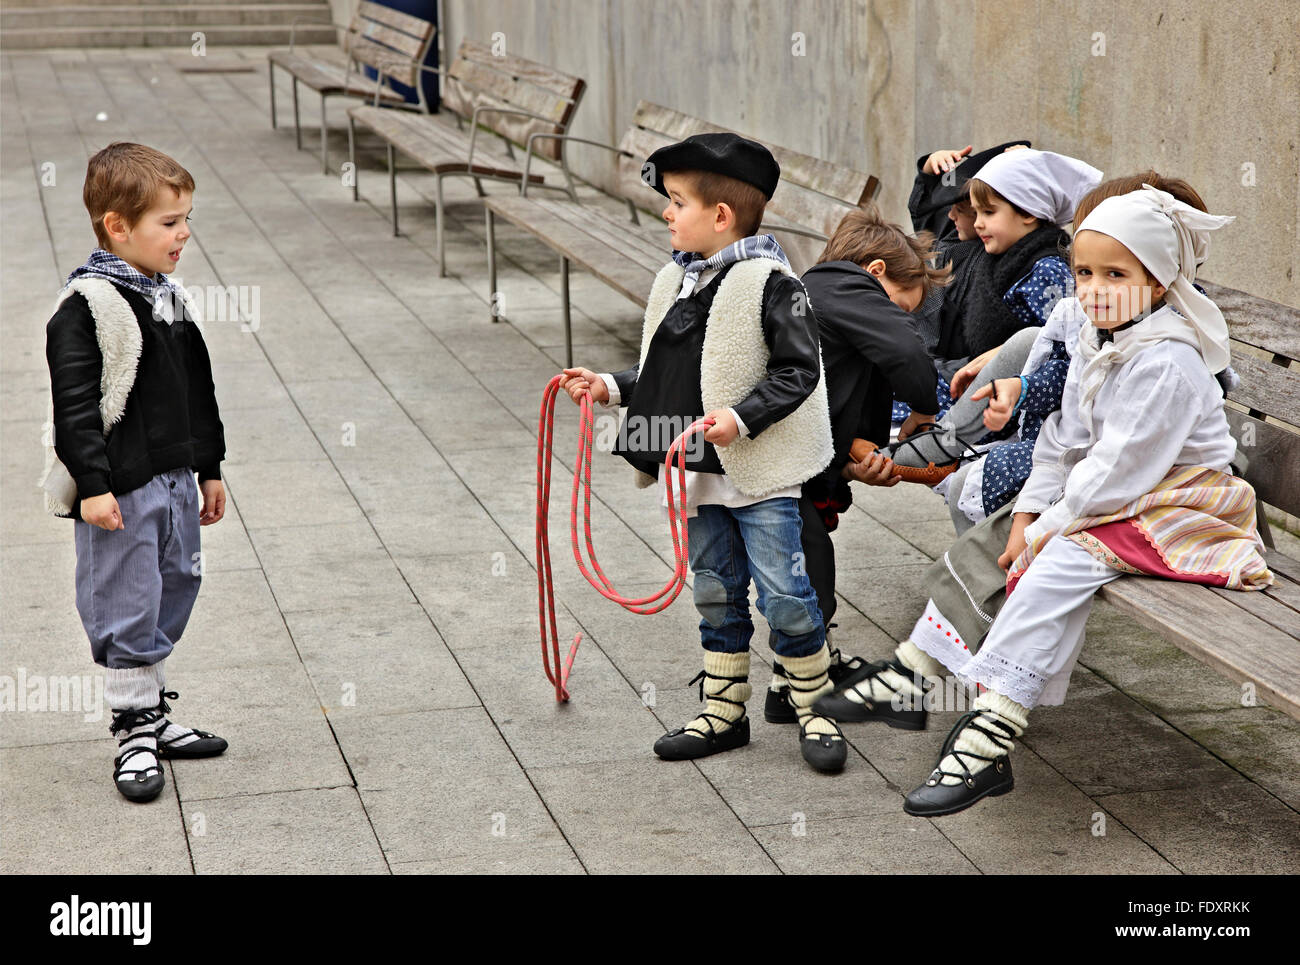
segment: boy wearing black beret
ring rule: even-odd
[[[697,758],[747,745],[751,622],[749,607],[750,577],[758,586],[758,607],[772,629],[772,645],[784,666],[799,717],[801,754],[815,769],[832,772],[842,769],[847,755],[843,736],[834,721],[813,711],[812,704],[831,688],[823,619],[803,563],[798,503],[802,484],[830,464],[833,447],[816,320],[804,289],[774,237],[757,233],[781,171],[765,147],[728,132],[696,135],[652,153],[642,172],[647,183],[669,199],[663,213],[673,244],[672,260],[658,273],[647,302],[639,365],[619,373],[599,374],[584,368],[566,368],[562,384],[576,402],[587,389],[596,401],[624,409],[616,451],[637,469],[639,485],[654,485],[671,441],[697,417],[716,420],[699,442],[687,447],[687,501],[689,552],[704,655],[704,670],[697,677],[707,706],[694,720],[658,739],[653,750],[663,759]]]

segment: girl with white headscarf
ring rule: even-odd
[[[949,734],[932,775],[905,798],[907,813],[931,816],[959,812],[984,797],[1013,789],[1009,751],[1035,705],[1061,703],[1084,640],[1084,628],[1096,589],[1128,572],[1242,590],[1260,589],[1272,583],[1255,523],[1255,491],[1230,472],[1236,448],[1224,411],[1222,391],[1214,376],[1229,362],[1228,327],[1216,305],[1191,285],[1196,266],[1205,256],[1209,233],[1233,220],[1200,211],[1146,185],[1141,190],[1102,201],[1079,226],[1072,255],[1079,297],[1090,317],[1080,330],[1060,409],[1044,423],[1033,454],[1033,470],[1016,503],[1016,513],[1039,514],[1023,533],[1027,546],[1009,569],[1007,599],[978,652],[950,670],[985,689]]]

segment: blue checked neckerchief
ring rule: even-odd
[[[789,261],[780,245],[771,233],[746,237],[730,245],[706,259],[700,258],[699,253],[674,251],[672,255],[673,261],[684,268],[685,274],[677,300],[690,296],[702,272],[712,269],[720,269],[735,262],[753,258],[769,258],[789,267]]]
[[[149,298],[154,303],[154,315],[170,324],[173,320],[172,306],[179,302],[180,296],[178,287],[166,275],[159,273],[153,279],[138,271],[117,255],[97,247],[91,253],[84,264],[73,271],[68,277],[68,283],[80,276],[90,274],[106,277]]]

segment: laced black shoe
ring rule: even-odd
[[[228,748],[227,740],[199,729],[185,728],[168,720],[166,716],[172,709],[167,702],[168,698],[175,700],[180,696],[176,691],[159,690],[159,703],[155,709],[159,716],[156,729],[157,743],[157,756],[162,759],[189,758],[202,758],[220,755]],[[174,728],[182,733],[174,733],[171,738],[163,739],[169,728]],[[181,742],[193,735],[194,739],[182,744]]]
[[[718,676],[703,670],[688,685],[699,684],[701,701],[705,701],[705,683],[726,682],[719,688],[711,687],[707,699],[741,708],[741,717],[734,721],[705,710],[684,727],[673,730],[658,739],[653,748],[655,754],[666,760],[683,760],[700,758],[747,745],[750,739],[749,721],[745,711],[745,702],[724,695],[733,687],[740,686],[748,697],[748,676]]]
[[[126,735],[119,740],[119,747],[124,749],[115,757],[113,779],[118,791],[130,801],[142,803],[155,799],[165,787],[165,777],[157,757],[157,743],[152,728],[158,719],[157,709],[114,709],[109,731],[114,736],[125,730]],[[144,755],[144,767],[124,770],[124,764]],[[146,727],[151,728],[141,733],[131,733]]]
[[[831,646],[830,651],[831,662],[828,672],[833,685],[838,689],[859,679],[869,665],[864,657],[844,655],[840,649]],[[797,722],[798,716],[790,697],[790,686],[786,682],[775,689],[769,688],[765,695],[764,718],[767,723],[786,724]],[[779,660],[773,663],[773,675],[787,680],[785,671]]]
[[[916,731],[925,729],[928,715],[923,703],[923,694],[928,684],[895,658],[867,664],[833,692],[822,697],[815,703],[814,710],[840,722],[857,722],[880,721],[894,728]],[[882,676],[888,669],[911,681],[922,690],[922,695],[904,694]],[[874,683],[878,683],[892,694],[883,701],[872,697]],[[861,702],[847,696],[850,689],[861,697]]]
[[[1014,789],[1014,782],[1009,753],[1011,740],[1018,736],[1015,730],[989,711],[976,709],[966,713],[958,720],[946,738],[935,768],[925,782],[905,796],[904,811],[911,815],[931,817],[952,814],[964,810],[985,797],[1003,795]],[[961,733],[968,726],[983,734],[1000,747],[1006,748],[1008,752],[995,757],[989,757],[972,752],[954,750]],[[941,766],[945,758],[951,755],[957,762],[961,772],[945,771]],[[966,759],[985,762],[985,766],[977,772],[971,772]],[[943,784],[943,777],[957,778],[961,783]],[[984,727],[985,723],[992,725],[999,733]]]

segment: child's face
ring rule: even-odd
[[[135,225],[128,228],[122,218],[114,211],[105,215],[104,224],[112,240],[112,252],[149,277],[159,273],[169,274],[175,270],[183,247],[191,235],[187,219],[192,209],[192,195],[188,192],[180,192],[167,188],[160,192],[153,205],[145,211]]]
[[[669,194],[669,200],[662,214],[669,227],[673,249],[685,252],[697,252],[707,258],[735,240],[726,229],[725,217],[719,205],[706,205],[692,189],[688,178],[666,172],[663,177],[664,185]]]
[[[1136,315],[1149,310],[1154,302],[1164,295],[1166,288],[1155,281],[1131,251],[1114,238],[1096,231],[1084,230],[1076,233],[1072,245],[1072,258],[1077,296],[1093,325],[1101,329],[1114,328],[1129,321]]]
[[[985,204],[972,204],[975,217],[973,227],[975,234],[983,243],[987,253],[993,255],[1004,253],[1018,241],[1033,231],[1038,222],[1033,216],[1017,214],[1010,204],[1002,198],[993,197]]]
[[[889,299],[906,312],[914,312],[920,307],[924,296],[924,288],[922,284],[917,284],[911,287],[905,287],[894,281],[885,273],[885,262],[881,259],[876,259],[863,266],[865,270],[879,281]]]
[[[975,215],[968,199],[964,199],[953,204],[949,209],[948,218],[956,227],[959,240],[967,241],[976,237],[974,225],[975,221]]]

